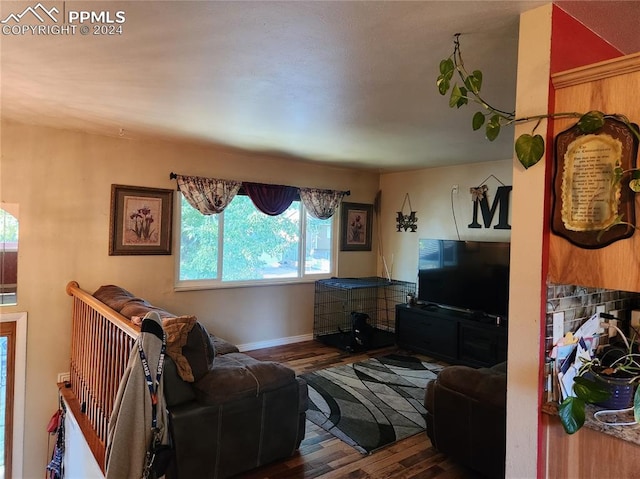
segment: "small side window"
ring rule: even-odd
[[[13,305],[17,304],[17,272],[18,250],[18,205],[3,203],[0,209],[0,305]]]

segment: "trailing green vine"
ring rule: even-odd
[[[439,67],[439,74],[436,84],[441,95],[446,95],[450,90],[449,103],[450,108],[459,108],[470,103],[480,107],[472,117],[472,130],[478,130],[484,127],[486,138],[490,141],[494,141],[504,126],[531,122],[535,122],[531,132],[520,135],[515,142],[515,149],[516,155],[521,164],[527,169],[537,163],[545,153],[545,142],[543,136],[535,132],[542,120],[549,118],[578,118],[577,125],[580,131],[586,134],[595,132],[604,126],[606,118],[615,118],[626,124],[636,137],[640,140],[640,132],[625,116],[616,114],[608,115],[596,110],[585,113],[573,112],[553,113],[516,118],[515,112],[502,110],[490,104],[481,95],[483,79],[483,73],[479,70],[468,72],[463,61],[458,33],[454,35],[454,51],[448,58],[441,60]],[[631,181],[630,186],[636,192],[640,191],[640,174],[634,173],[633,179],[639,181]],[[621,179],[623,173],[621,169],[615,174],[617,181]],[[455,76],[462,82],[457,84]]]

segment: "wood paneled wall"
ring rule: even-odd
[[[638,479],[640,468],[640,446],[585,427],[569,437],[564,431],[557,416],[543,415],[543,425],[547,434],[548,455],[546,477],[550,479],[564,478],[569,479],[601,479],[605,478],[626,479]]]
[[[587,112],[593,110],[626,115],[632,122],[640,123],[640,54],[632,55],[557,74],[552,77],[553,84],[556,89],[555,112]],[[628,291],[640,292],[640,233],[636,231],[631,238],[618,241],[602,249],[584,249],[573,245],[566,240],[553,234],[550,239],[549,280],[559,284],[572,284]],[[576,123],[575,119],[556,120],[554,124],[554,136]],[[640,197],[636,195],[635,205],[636,217],[640,219]]]
[[[600,478],[609,477],[618,479],[638,477],[640,469],[640,446],[619,439],[590,429],[584,428],[571,437],[565,433],[557,417],[544,415],[543,426],[545,431],[547,451],[546,478]],[[626,115],[633,123],[640,123],[640,53],[553,75],[552,80],[556,91],[555,112],[587,112],[593,110]],[[566,240],[551,233],[549,245],[549,280],[554,283],[579,285],[619,290],[640,292],[640,232],[636,232],[631,238],[618,241],[602,249],[584,249],[573,245]],[[554,125],[554,136],[573,125],[577,120],[555,120]],[[640,201],[637,194],[635,203],[636,217],[640,219]]]

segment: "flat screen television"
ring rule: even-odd
[[[428,239],[419,239],[418,300],[422,302],[488,316],[506,318],[508,313],[510,244],[506,242],[486,242]]]

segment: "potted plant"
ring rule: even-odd
[[[563,112],[549,113],[524,117],[516,117],[515,112],[496,108],[482,97],[483,72],[479,70],[467,71],[463,60],[460,43],[460,32],[454,35],[454,49],[451,55],[440,62],[436,85],[440,94],[445,95],[450,91],[449,104],[450,108],[459,108],[471,104],[478,108],[472,119],[471,125],[473,130],[484,128],[486,138],[490,141],[495,140],[504,126],[534,122],[535,124],[531,132],[520,135],[515,142],[516,155],[521,164],[527,169],[537,163],[543,156],[545,149],[545,142],[542,135],[536,134],[536,130],[543,119],[576,118],[578,129],[585,134],[597,132],[604,125],[606,118],[614,118],[624,123],[631,132],[640,140],[640,131],[626,116],[618,114],[608,114],[595,110],[584,113],[576,112]],[[640,192],[640,171],[633,169],[632,173],[633,181],[629,185],[634,192]],[[618,168],[615,180],[619,182],[624,172]],[[460,81],[460,85],[456,82],[456,78]]]
[[[603,352],[591,360],[584,361],[574,381],[573,390],[575,396],[570,396],[564,399],[559,408],[559,414],[562,425],[568,434],[573,434],[584,425],[586,404],[593,404],[612,409],[622,409],[630,407],[631,396],[633,396],[632,405],[635,421],[640,423],[640,388],[636,388],[640,378],[640,355],[636,341],[637,333],[632,327],[633,333],[631,341],[615,326],[608,324],[608,328],[615,328],[621,339],[621,345],[611,345],[604,348]]]

